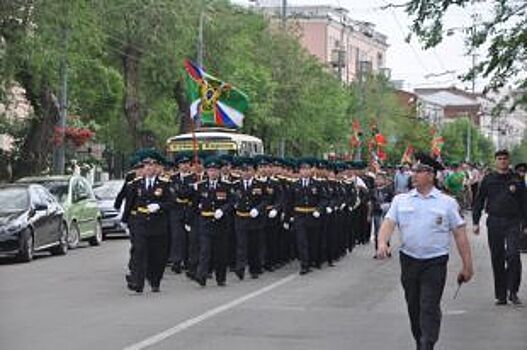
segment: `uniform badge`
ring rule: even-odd
[[[274,189],[272,187],[268,187],[267,189],[267,193],[271,195],[274,193]]]
[[[317,193],[317,188],[313,188],[312,191],[312,192],[315,196]]]
[[[443,224],[443,218],[440,216],[438,216],[435,221],[437,223],[435,224],[439,226]]]
[[[516,191],[516,186],[515,184],[511,184],[509,187],[509,191],[512,193],[515,193]]]
[[[216,195],[217,199],[220,200],[226,200],[227,196],[227,193],[225,192],[217,192]]]
[[[259,188],[254,188],[252,192],[253,195],[260,195],[262,194],[262,190]]]
[[[202,192],[201,195],[203,198],[208,198],[208,192]]]
[[[158,188],[154,191],[154,195],[157,196],[162,196],[163,192],[163,189],[162,188]]]

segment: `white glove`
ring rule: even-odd
[[[150,213],[154,213],[160,210],[160,208],[159,204],[155,203],[152,203],[147,205],[147,208]]]
[[[345,202],[344,204],[343,202],[340,207],[341,210],[343,210],[346,206]]]
[[[214,213],[214,218],[217,220],[221,219],[223,216],[223,211],[220,209],[216,209],[216,211]]]
[[[327,214],[331,214],[333,212],[332,208],[328,207],[326,207],[326,212]]]
[[[380,206],[381,210],[384,212],[388,211],[388,210],[390,207],[390,203],[382,203]]]
[[[258,210],[255,208],[254,208],[250,210],[250,215],[252,218],[256,218],[259,214]]]
[[[268,217],[272,219],[276,217],[278,213],[276,209],[273,209],[269,211],[268,216]]]
[[[187,224],[186,225],[185,223],[184,228],[187,232],[191,232],[191,226]]]
[[[352,212],[354,209],[354,207],[348,207],[348,211]]]
[[[316,211],[315,210],[312,214],[313,217],[318,219],[320,216],[320,212]]]
[[[289,230],[290,226],[289,223],[285,222],[283,224],[284,229]]]

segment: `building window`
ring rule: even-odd
[[[379,52],[377,55],[377,60],[378,68],[382,68],[384,66],[383,61],[383,54]]]

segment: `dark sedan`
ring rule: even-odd
[[[104,238],[110,233],[115,233],[128,235],[128,229],[121,221],[121,217],[123,208],[122,207],[117,210],[114,207],[115,200],[124,183],[124,180],[111,180],[106,182],[94,185],[93,191],[98,202],[102,217],[102,225]]]
[[[56,255],[65,255],[68,249],[66,224],[63,217],[64,213],[63,209],[54,197],[43,186],[35,184],[16,184],[14,185],[0,185],[0,255],[15,255],[19,261],[28,262],[32,260],[35,252],[47,250]]]

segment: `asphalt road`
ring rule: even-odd
[[[0,349],[90,349],[215,349],[288,349],[359,349],[363,350],[394,349],[414,349],[399,279],[399,265],[396,257],[386,261],[372,260],[373,246],[361,246],[332,268],[325,268],[305,276],[298,276],[296,264],[253,280],[238,281],[233,274],[229,276],[227,288],[220,288],[211,283],[204,289],[180,276],[173,275],[168,269],[159,294],[149,292],[139,295],[127,291],[124,286],[124,277],[129,241],[112,238],[99,247],[82,247],[63,257],[43,256],[28,264],[18,264],[5,259],[0,260]],[[453,300],[456,285],[455,278],[460,265],[456,252],[452,255],[447,285],[443,299],[443,323],[438,350],[527,350],[527,307],[494,307],[489,256],[485,236],[472,239],[476,272],[475,278],[470,284],[463,286],[457,299]],[[520,298],[527,302],[526,288],[520,290]],[[522,255],[523,264],[527,267],[527,255]]]

